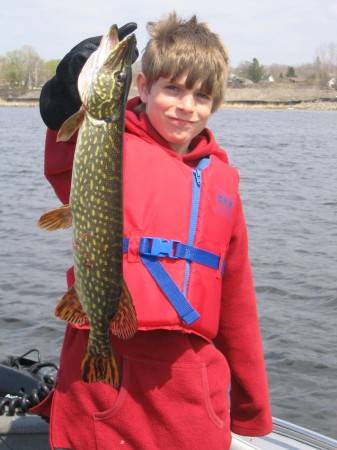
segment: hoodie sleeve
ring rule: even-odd
[[[45,157],[44,172],[47,179],[54,189],[55,193],[64,205],[69,202],[73,161],[77,136],[77,132],[68,142],[57,142],[56,140],[58,131],[47,129],[45,148]]]
[[[234,433],[243,435],[260,436],[272,432],[272,421],[263,351],[258,319],[251,267],[248,255],[248,241],[246,225],[240,198],[238,198],[236,216],[231,240],[227,255],[227,260],[223,283],[219,330],[214,342],[217,348],[226,356],[231,372],[231,388],[230,392],[231,412],[231,428]]]

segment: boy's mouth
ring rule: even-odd
[[[180,125],[185,125],[183,124],[190,125],[191,125],[195,123],[196,122],[188,119],[179,118],[177,117],[169,117],[169,120]]]

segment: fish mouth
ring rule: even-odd
[[[125,65],[131,65],[133,56],[135,52],[136,46],[136,38],[134,33],[127,36],[121,41],[119,41],[118,34],[118,28],[116,25],[112,25],[107,33],[103,36],[99,47],[95,53],[96,55],[93,59],[93,66],[100,67],[110,65],[115,61],[116,62],[123,60]]]
[[[135,34],[131,34],[123,39],[117,46],[118,50],[118,57],[121,58],[125,59],[127,61],[132,61],[136,46],[136,39]]]
[[[131,66],[137,42],[135,34],[132,34],[127,36],[121,41],[117,43],[113,49],[112,53],[106,60],[105,65],[109,64],[111,60],[115,58],[119,61],[123,61],[123,66]],[[116,57],[117,54],[117,59]]]
[[[104,83],[108,83],[109,78],[116,72],[127,78],[126,88],[129,89],[131,82],[131,67],[136,49],[136,38],[134,33],[127,36],[119,42],[118,35],[118,29],[116,25],[112,25],[109,30],[102,38],[98,49],[92,53],[82,69],[78,79],[78,89],[82,103],[86,109],[90,109],[89,105],[94,94],[97,81],[100,77],[105,80]],[[100,94],[96,92],[96,97],[100,98]],[[113,83],[112,78],[109,82]],[[105,97],[104,101],[108,101]]]
[[[118,28],[114,24],[110,29],[108,34],[108,38],[106,42],[105,53],[104,51],[106,57],[104,63],[105,66],[112,64],[113,61],[118,64],[121,60],[124,66],[131,66],[135,52],[137,43],[136,37],[134,33],[131,34],[125,37],[122,41],[118,41]]]

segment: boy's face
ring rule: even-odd
[[[199,134],[205,127],[210,116],[213,103],[213,98],[200,90],[201,82],[194,85],[192,89],[187,89],[185,82],[188,75],[183,75],[178,79],[173,82],[168,79],[160,78],[154,83],[149,91],[147,87],[146,79],[143,73],[137,75],[137,81],[140,97],[146,108],[146,112],[152,125],[156,130],[169,144],[175,152],[182,155],[188,153],[190,144],[193,138]]]

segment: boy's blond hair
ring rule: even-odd
[[[160,77],[167,78],[173,81],[187,72],[186,84],[189,90],[197,82],[201,82],[201,90],[214,98],[212,112],[216,111],[224,100],[228,69],[228,54],[218,35],[212,32],[207,25],[198,21],[195,15],[188,20],[180,19],[174,11],[157,22],[148,22],[147,27],[150,37],[142,57],[142,71],[146,77],[148,90]]]

